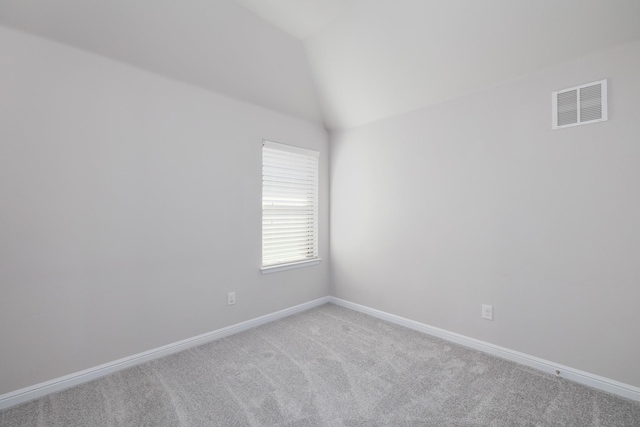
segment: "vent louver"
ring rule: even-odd
[[[607,107],[607,79],[553,92],[552,97],[553,120],[551,128],[555,129],[599,122],[608,120]]]

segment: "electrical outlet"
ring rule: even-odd
[[[228,295],[228,300],[227,305],[234,305],[236,302],[236,296],[235,292],[229,292]]]
[[[493,307],[489,305],[484,305],[483,303],[482,308],[482,318],[488,320],[493,320]]]

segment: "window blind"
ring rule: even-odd
[[[262,266],[267,267],[318,259],[318,164],[319,152],[264,140],[262,154]]]

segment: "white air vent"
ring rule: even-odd
[[[552,123],[552,128],[556,129],[605,121],[608,119],[607,107],[607,79],[598,81],[554,92],[552,94],[552,108],[553,112]]]

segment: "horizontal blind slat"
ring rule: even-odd
[[[301,241],[297,242],[273,242],[268,244],[262,245],[262,249],[264,250],[265,254],[270,254],[277,253],[285,251],[287,252],[300,251],[307,251],[311,252],[313,248],[313,244],[311,244],[308,239],[304,242]]]
[[[297,250],[288,248],[278,251],[274,250],[266,253],[262,256],[264,260],[269,260],[285,258],[292,257],[309,257],[318,253],[311,248],[302,248]]]
[[[265,250],[264,255],[263,254],[264,259],[270,259],[282,257],[308,255],[316,252],[309,247],[285,247],[280,249],[274,248],[269,250]]]

